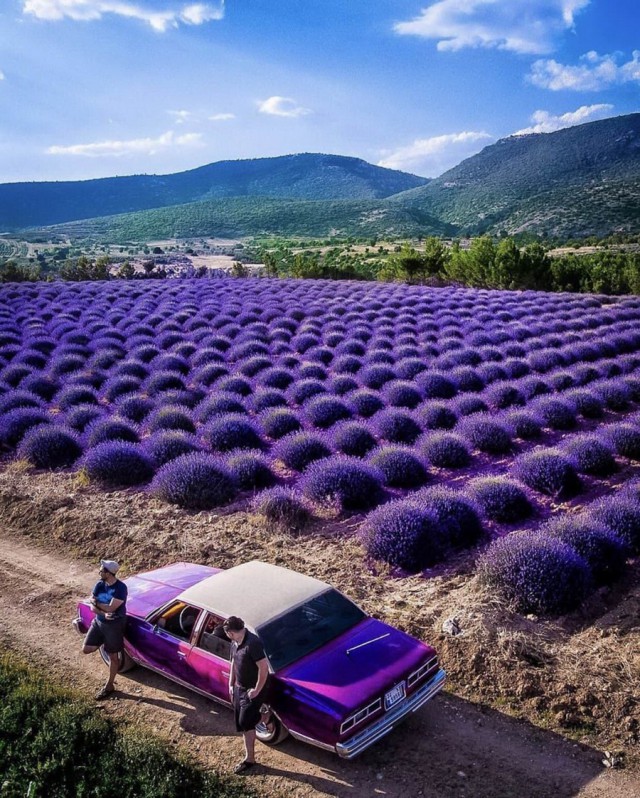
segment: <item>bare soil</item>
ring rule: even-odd
[[[104,492],[83,484],[75,474],[36,474],[12,464],[0,471],[0,644],[13,648],[68,682],[93,693],[106,674],[98,655],[82,657],[79,638],[70,627],[77,599],[88,594],[95,580],[98,557],[118,557],[125,574],[183,559],[226,567],[255,558],[289,566],[331,582],[372,613],[436,645],[449,676],[448,690],[353,763],[289,739],[276,749],[259,748],[260,766],[250,783],[261,796],[402,796],[492,798],[633,798],[640,795],[640,562],[633,563],[623,583],[595,595],[580,613],[553,620],[520,616],[481,589],[474,575],[474,553],[465,555],[430,577],[401,577],[375,570],[365,559],[356,533],[360,518],[321,522],[299,538],[268,532],[241,502],[223,511],[190,514],[161,503],[141,491]],[[206,767],[229,772],[242,755],[241,739],[234,733],[230,712],[143,669],[117,678],[118,693],[98,710],[145,726],[195,754]],[[443,632],[444,622],[456,618],[461,634]],[[614,768],[604,767],[605,751],[612,753]]]

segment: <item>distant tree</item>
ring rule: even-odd
[[[133,279],[135,275],[135,270],[133,266],[129,260],[125,260],[121,265],[117,272],[117,277],[121,279]]]

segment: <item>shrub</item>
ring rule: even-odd
[[[143,445],[145,450],[150,456],[157,466],[161,466],[178,457],[187,454],[199,451],[199,447],[195,437],[181,430],[161,430],[151,435],[143,441]]]
[[[584,434],[572,437],[566,442],[563,448],[571,458],[579,472],[599,476],[609,476],[617,470],[617,464],[610,448],[606,445],[595,435]]]
[[[65,415],[65,421],[68,426],[75,431],[82,433],[93,422],[105,414],[101,407],[91,404],[88,405],[79,405],[69,410]]]
[[[158,408],[151,413],[148,419],[147,425],[149,432],[154,432],[165,429],[170,430],[180,430],[190,433],[195,433],[196,429],[195,425],[189,412],[179,405],[166,405]]]
[[[302,492],[313,502],[335,504],[340,511],[356,511],[370,509],[379,503],[383,496],[382,486],[383,476],[378,470],[356,459],[338,455],[312,463],[305,472],[301,484]]]
[[[147,393],[153,396],[169,390],[185,390],[185,385],[184,380],[178,373],[170,371],[159,371],[150,375],[145,382],[145,389]]]
[[[580,414],[585,418],[598,419],[602,417],[604,413],[604,403],[593,391],[585,389],[578,389],[567,392],[564,396],[565,400],[572,403]]]
[[[450,374],[451,378],[455,383],[459,391],[466,392],[478,392],[484,389],[485,383],[476,370],[472,368],[463,366],[453,369]]]
[[[456,425],[458,418],[455,412],[442,402],[436,401],[431,401],[423,404],[416,413],[419,420],[426,429],[452,429]]]
[[[204,439],[213,451],[227,452],[237,448],[246,449],[262,449],[262,440],[255,426],[245,417],[235,414],[228,414],[216,417],[209,421],[204,430]]]
[[[274,388],[281,390],[285,390],[294,381],[294,377],[289,370],[279,367],[271,367],[261,372],[257,378],[257,383],[265,387]]]
[[[109,402],[113,402],[119,397],[128,394],[136,393],[139,389],[140,385],[140,381],[138,378],[124,375],[120,376],[116,376],[108,380],[103,384],[102,391],[104,398]]]
[[[405,357],[396,363],[395,370],[399,378],[403,380],[411,380],[418,374],[428,369],[427,365],[420,357],[409,357]]]
[[[419,390],[410,382],[399,380],[394,380],[387,383],[384,387],[382,393],[388,404],[394,407],[402,407],[412,409],[416,407],[422,400],[422,396]]]
[[[18,456],[28,461],[37,468],[46,469],[68,468],[82,455],[82,448],[77,438],[72,431],[57,425],[46,424],[35,427],[23,437],[18,449]]]
[[[339,421],[351,417],[352,413],[347,404],[331,396],[322,395],[311,399],[306,403],[304,409],[309,422],[314,426],[323,429],[329,428]]]
[[[20,389],[16,390],[10,389],[4,395],[0,397],[0,413],[6,413],[12,410],[20,408],[44,408],[45,403],[41,397],[30,391]]]
[[[153,475],[153,464],[140,445],[120,440],[101,443],[87,451],[83,460],[83,468],[90,480],[112,487],[122,487],[140,484],[149,481]]]
[[[359,385],[354,379],[348,376],[337,376],[330,380],[328,387],[330,392],[337,395],[342,396],[358,389]]]
[[[549,395],[552,391],[550,385],[545,381],[537,377],[526,377],[518,381],[518,385],[519,389],[524,396],[528,400],[538,396]]]
[[[543,448],[528,452],[518,457],[515,461],[512,468],[514,476],[532,489],[556,498],[565,498],[573,496],[579,491],[581,486],[579,477],[570,459],[559,450],[550,448]]]
[[[534,411],[542,418],[546,425],[552,429],[561,430],[565,430],[572,429],[576,423],[576,410],[568,403],[552,397],[545,397],[536,401],[533,407]]]
[[[593,383],[592,389],[602,400],[608,409],[619,411],[627,409],[631,401],[631,392],[629,388],[623,380],[607,380]]]
[[[467,497],[454,490],[439,486],[419,490],[415,495],[414,501],[422,508],[433,514],[438,520],[448,546],[454,548],[465,548],[475,545],[484,536],[484,529],[475,506]]]
[[[313,363],[304,363],[299,366],[298,372],[298,376],[301,380],[305,379],[326,380],[327,376],[326,370],[320,365]]]
[[[396,373],[389,365],[372,363],[366,366],[359,372],[359,378],[364,386],[371,389],[380,389],[384,384],[396,379]]]
[[[523,531],[515,532],[492,543],[478,563],[478,572],[481,580],[514,604],[520,613],[555,614],[566,613],[577,608],[587,596],[591,588],[591,580],[588,565],[572,547],[561,541],[544,534]]]
[[[258,389],[250,398],[249,402],[252,412],[259,413],[270,408],[279,407],[284,407],[288,404],[284,393],[275,389]]]
[[[275,482],[276,478],[266,458],[261,454],[254,451],[237,451],[228,456],[226,464],[232,476],[241,490],[261,490],[272,486]]]
[[[29,431],[38,426],[51,424],[51,417],[43,410],[36,408],[24,408],[21,407],[10,410],[0,417],[0,442],[8,447],[15,448]]]
[[[640,460],[640,429],[632,424],[623,423],[619,424],[611,425],[604,430],[602,434],[604,440],[612,445],[618,454],[632,460],[636,461]]]
[[[301,429],[301,424],[296,414],[291,410],[287,408],[277,408],[269,410],[262,414],[260,420],[260,424],[265,434],[272,439],[279,439],[290,433],[297,431]]]
[[[456,383],[442,374],[434,371],[426,371],[417,375],[416,381],[423,393],[425,398],[430,399],[448,399],[453,397],[457,392],[457,388]]]
[[[591,516],[605,525],[621,538],[634,554],[640,553],[640,504],[630,499],[617,496],[610,496],[594,504],[588,511]]]
[[[190,510],[206,510],[226,504],[235,497],[237,490],[236,484],[230,471],[214,456],[200,452],[180,456],[164,465],[157,473],[151,485],[151,492],[162,500]]]
[[[330,456],[332,452],[330,448],[318,434],[304,432],[295,432],[278,441],[274,449],[275,456],[279,459],[289,468],[299,472],[303,471],[314,461]]]
[[[512,441],[510,432],[507,426],[487,416],[479,414],[462,418],[455,429],[462,434],[473,446],[481,451],[493,454],[502,454],[510,451],[512,447]]]
[[[50,377],[38,374],[34,374],[22,381],[21,388],[28,392],[34,394],[44,400],[49,402],[60,389],[60,385],[57,381]]]
[[[351,393],[348,397],[349,402],[357,414],[364,418],[369,418],[380,410],[384,408],[384,404],[378,394],[372,391],[363,389]]]
[[[192,378],[194,383],[206,387],[210,387],[220,378],[228,375],[228,369],[224,366],[218,363],[210,363],[203,366],[196,371]]]
[[[385,484],[390,487],[410,489],[422,486],[428,480],[428,474],[423,462],[410,449],[399,446],[384,446],[376,449],[371,455],[368,461],[383,474]]]
[[[375,414],[371,421],[374,429],[380,437],[393,443],[397,443],[412,444],[422,434],[422,430],[419,424],[408,414],[402,411],[394,409],[384,409]]]
[[[477,413],[481,413],[489,411],[489,407],[485,401],[478,396],[474,395],[473,396],[463,395],[456,398],[452,403],[451,410],[459,416],[467,416]]]
[[[512,385],[501,383],[496,383],[487,388],[483,395],[491,407],[498,409],[504,409],[515,406],[522,406],[526,404],[525,396],[516,388]]]
[[[246,411],[241,399],[237,394],[221,391],[216,391],[205,398],[195,409],[195,416],[200,422],[205,423],[215,417],[226,415],[230,413],[237,414],[244,414]]]
[[[122,419],[110,416],[111,417],[98,418],[87,427],[85,431],[87,446],[94,447],[103,442],[119,440],[134,443],[139,442],[139,437],[137,429],[130,423]]]
[[[542,433],[542,423],[538,417],[533,413],[525,410],[519,411],[512,411],[505,416],[505,420],[515,437],[525,440],[529,440],[539,438]]]
[[[416,573],[438,563],[443,557],[445,546],[443,531],[436,516],[431,512],[404,500],[392,502],[375,510],[367,516],[362,528],[362,532],[365,548],[368,556],[388,563],[411,573]]]
[[[68,410],[81,404],[98,404],[99,400],[95,391],[91,388],[87,386],[80,386],[70,385],[72,386],[63,387],[55,396],[54,404],[62,410]]]
[[[571,515],[555,518],[543,525],[540,531],[549,536],[555,538],[572,547],[588,564],[594,581],[596,585],[612,584],[623,572],[628,552],[627,544],[613,531],[587,514],[582,513],[578,515]]]
[[[486,517],[499,522],[512,523],[528,518],[533,513],[533,507],[525,492],[519,484],[512,480],[497,476],[474,479],[468,485],[470,493],[479,506]]]
[[[279,486],[260,492],[255,498],[252,505],[253,511],[264,518],[265,524],[270,531],[297,534],[307,526],[312,517],[310,506],[303,496],[296,491],[290,488]]]
[[[332,431],[332,442],[335,449],[343,454],[356,457],[363,457],[376,446],[376,439],[365,424],[355,421],[345,421],[335,426]]]
[[[432,465],[439,468],[450,468],[454,469],[466,467],[471,461],[471,454],[465,441],[459,434],[448,432],[436,432],[425,436],[419,441],[420,449]]]

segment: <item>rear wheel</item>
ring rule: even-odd
[[[289,734],[288,730],[284,724],[273,714],[272,714],[268,724],[261,722],[256,726],[256,738],[266,745],[275,746],[282,742]]]
[[[135,662],[124,650],[118,653],[119,666],[118,669],[118,673],[125,673],[135,667]],[[99,652],[102,659],[108,668],[110,665],[110,658],[103,645],[99,647]]]

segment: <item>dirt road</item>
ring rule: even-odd
[[[290,739],[277,749],[259,748],[260,768],[251,781],[261,796],[371,796],[439,798],[625,798],[640,796],[640,779],[632,773],[602,768],[602,753],[567,741],[556,735],[444,693],[380,743],[353,762],[343,762],[336,757]],[[83,657],[80,653],[80,640],[70,626],[77,598],[88,593],[96,577],[96,567],[56,552],[47,552],[3,532],[0,536],[0,643],[20,651],[72,685],[93,692],[103,680],[106,672],[97,655]],[[135,722],[140,721],[162,736],[196,753],[203,765],[227,772],[241,756],[241,741],[233,732],[230,712],[143,669],[118,678],[118,696],[104,704],[104,712]]]

